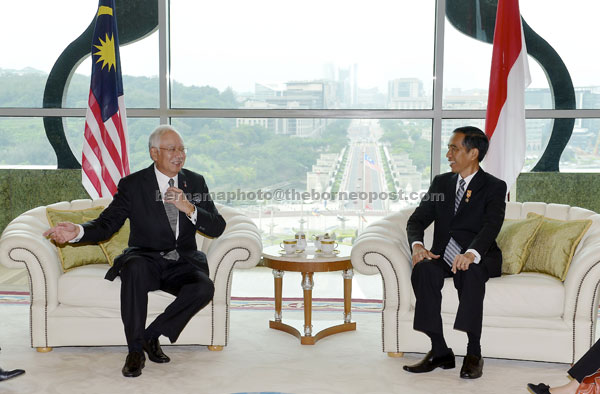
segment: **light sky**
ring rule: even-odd
[[[323,78],[326,63],[341,67],[358,64],[358,85],[362,88],[378,87],[381,93],[387,93],[387,83],[390,79],[415,77],[422,80],[426,91],[431,89],[432,73],[435,2],[431,0],[408,1],[376,0],[304,0],[295,2],[278,0],[171,0],[172,78],[186,84],[215,86],[221,90],[231,85],[236,91],[252,91],[255,82],[270,83]],[[0,26],[2,54],[0,68],[19,69],[30,67],[48,72],[64,48],[86,28],[94,16],[97,6],[97,0],[21,0],[2,3],[5,18]],[[596,39],[600,8],[599,0],[521,0],[521,14],[534,30],[550,43],[562,57],[571,73],[575,86],[600,85],[600,45]],[[449,88],[474,88],[487,89],[492,46],[463,35],[446,22],[444,87]],[[121,48],[123,74],[151,77],[158,74],[158,33],[141,41]],[[545,75],[539,65],[530,57],[532,88],[548,87]],[[89,75],[92,63],[86,59],[76,72]]]

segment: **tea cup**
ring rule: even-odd
[[[280,247],[284,250],[286,254],[293,254],[296,252],[297,248],[297,240],[295,239],[284,239],[281,244],[280,242]]]
[[[322,239],[320,242],[321,246],[320,248],[323,254],[331,255],[339,244],[332,239]]]
[[[324,239],[330,239],[328,233],[323,234],[313,235],[312,237],[314,240],[315,248],[318,250],[322,249],[321,248],[321,241]]]

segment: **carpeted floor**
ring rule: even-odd
[[[98,393],[151,394],[178,393],[203,394],[265,393],[282,394],[384,394],[395,393],[415,394],[436,393],[450,394],[467,393],[488,394],[527,393],[526,382],[543,382],[555,385],[565,383],[568,365],[493,359],[485,359],[484,376],[476,381],[465,381],[458,377],[462,358],[457,356],[457,368],[416,375],[403,372],[402,365],[419,361],[423,354],[408,354],[402,359],[389,358],[381,349],[381,282],[378,276],[355,275],[353,282],[353,320],[357,322],[357,331],[333,335],[323,339],[313,346],[302,346],[296,338],[286,333],[268,328],[268,322],[273,316],[273,281],[271,271],[264,268],[235,271],[233,288],[229,345],[221,352],[210,352],[203,346],[163,346],[172,361],[167,364],[156,364],[148,361],[142,375],[134,379],[121,377],[121,370],[126,354],[126,347],[84,347],[57,348],[46,354],[41,354],[30,348],[27,281],[0,282],[0,367],[7,369],[24,368],[26,375],[0,383],[0,394],[46,394],[93,394]],[[316,333],[323,326],[340,323],[342,314],[343,280],[337,272],[315,274],[313,326]],[[285,322],[301,327],[303,315],[301,277],[295,273],[285,273],[283,290]]]
[[[205,347],[187,346],[164,346],[165,351],[173,360],[168,364],[147,363],[141,377],[133,379],[122,378],[120,371],[126,354],[126,347],[107,347],[57,348],[46,354],[40,354],[29,347],[28,305],[4,303],[0,307],[0,366],[6,369],[23,368],[28,372],[23,376],[0,384],[0,393],[47,393],[66,394],[121,393],[174,393],[215,394],[250,393],[323,394],[445,393],[476,393],[480,394],[507,393],[526,393],[525,383],[544,381],[552,384],[565,383],[568,365],[558,364],[486,359],[483,378],[473,381],[462,380],[458,377],[459,369],[439,370],[423,375],[413,375],[402,371],[402,365],[415,362],[423,356],[409,353],[402,359],[389,358],[381,350],[381,325],[379,313],[356,313],[357,331],[338,334],[324,339],[313,346],[302,346],[296,338],[288,334],[268,328],[268,321],[272,316],[272,310],[232,309],[230,344],[221,352],[210,352]],[[337,313],[314,312],[315,325],[340,318]],[[301,322],[302,312],[289,310],[284,315],[284,320]],[[457,357],[457,364],[461,366],[462,358]]]

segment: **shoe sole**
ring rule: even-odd
[[[481,377],[482,375],[482,374],[480,375],[475,377],[467,376],[462,376],[461,374],[460,378],[465,379],[477,379]]]
[[[451,363],[453,364],[443,364],[436,367],[432,369],[428,370],[424,370],[418,371],[420,370],[415,370],[407,369],[406,366],[402,368],[404,370],[411,373],[427,373],[433,371],[438,368],[444,369],[445,370],[450,369],[454,369],[455,367],[455,363]]]

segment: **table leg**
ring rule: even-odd
[[[312,271],[307,273],[302,273],[302,286],[304,293],[304,336],[308,337],[312,336],[312,290],[314,285],[313,280],[313,275]]]
[[[277,322],[281,322],[282,318],[282,279],[285,271],[279,270],[275,270],[274,268],[273,273],[274,278],[275,300],[274,298],[275,304],[275,311],[274,320]]]
[[[351,300],[352,286],[353,270],[349,269],[343,271],[344,285],[344,323],[351,323]]]

